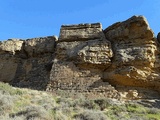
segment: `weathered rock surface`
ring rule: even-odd
[[[54,53],[56,37],[52,37],[36,38],[24,40],[17,40],[11,39],[7,41],[2,42],[0,46],[0,81],[12,83],[10,84],[21,87],[27,87],[35,89],[46,89],[46,86],[49,80],[50,68],[51,70],[52,64],[52,60],[54,57]]]
[[[101,39],[99,38],[104,37],[104,34],[102,32],[102,25],[100,23],[96,23],[94,24],[86,24],[70,25],[62,25],[61,28],[60,32],[59,41],[67,41],[65,42],[74,41],[82,41],[86,40]]]
[[[114,85],[118,84],[132,86],[151,87],[153,88],[160,87],[159,80],[159,73],[157,74],[154,68],[155,68],[156,55],[157,51],[157,47],[156,42],[154,38],[154,35],[147,22],[145,18],[141,16],[133,16],[133,17],[123,22],[117,23],[111,26],[104,30],[107,39],[111,42],[114,53],[114,56],[112,60],[112,66],[104,72],[104,80],[108,81]]]
[[[160,90],[160,34],[155,38],[153,33],[148,24],[146,19],[142,16],[134,16],[125,21],[116,23],[103,30],[101,23],[89,24],[67,25],[62,25],[59,38],[54,37],[54,36],[29,39],[25,40],[19,40],[13,39],[6,41],[0,43],[0,81],[8,82],[15,86],[26,87],[44,90],[44,89],[57,90],[57,89],[81,91],[88,95],[88,92],[91,96],[95,96],[98,94],[102,96],[116,98],[120,98],[120,95],[130,98],[134,98],[136,99],[140,97],[140,90],[137,91],[137,87],[142,88],[149,88],[153,90]],[[121,94],[117,91],[119,86],[126,86],[130,88],[136,87],[136,89],[124,89],[125,94]]]
[[[57,44],[56,51],[56,59],[63,61],[69,61],[74,63],[78,65],[87,65],[89,67],[95,67],[96,69],[100,67],[103,68],[107,68],[110,64],[111,66],[111,58],[113,55],[111,47],[110,42],[105,39],[97,39],[95,40],[82,41],[66,42],[61,42]]]
[[[101,80],[102,76],[102,71],[107,68],[111,65],[111,58],[113,57],[113,53],[112,51],[110,42],[105,38],[100,24],[79,24],[81,25],[66,26],[62,26],[59,40],[56,47],[55,57],[50,75],[51,85],[50,87],[53,89],[74,90],[84,92],[84,91],[93,92],[96,94],[98,91],[104,93],[106,93],[102,95],[104,95],[112,97],[118,97],[117,92],[111,85],[107,84],[106,84]],[[109,93],[113,93],[114,94],[109,94]]]
[[[55,48],[55,40],[58,38],[51,36],[49,37],[43,37],[39,38],[27,39],[25,42],[24,50],[26,51],[29,56],[36,56],[40,54],[49,53],[53,53]]]
[[[15,54],[16,51],[21,51],[23,43],[23,41],[19,39],[9,39],[8,41],[0,42],[0,53],[5,52],[9,52],[13,54]]]
[[[0,56],[0,81],[7,82],[11,82],[14,78],[16,73],[17,67],[18,66],[16,62],[17,60],[14,58],[10,57]]]

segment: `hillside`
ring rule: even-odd
[[[44,91],[40,91],[27,89],[23,89],[12,87],[8,84],[0,83],[0,120],[159,120],[160,118],[160,100],[155,100],[157,99],[151,100],[134,100],[124,101],[113,99],[105,98],[97,99],[99,98],[89,99],[87,98],[80,93],[75,94],[71,92],[67,92],[63,91],[60,90],[53,93],[49,93]]]

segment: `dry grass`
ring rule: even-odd
[[[0,120],[111,120],[121,120],[138,119],[140,118],[144,120],[148,120],[152,119],[156,120],[160,120],[160,109],[154,108],[148,108],[143,106],[139,104],[133,104],[129,103],[121,104],[116,104],[120,101],[115,101],[103,98],[104,99],[87,99],[81,94],[77,94],[70,92],[68,95],[67,92],[61,91],[57,91],[57,93],[55,94],[51,94],[43,91],[39,91],[26,89],[14,88],[7,84],[1,83],[0,81]]]

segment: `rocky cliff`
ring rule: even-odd
[[[39,38],[28,39],[24,41],[25,40],[15,39],[11,39],[7,41],[4,41],[0,43],[0,80],[4,82],[8,82],[13,85],[21,87],[28,87],[30,88],[43,90],[46,89],[49,80],[50,72],[52,65],[52,61],[54,57],[55,42],[57,38],[53,36],[49,37]]]
[[[60,31],[60,35],[58,39],[54,36],[23,40],[11,39],[0,43],[0,81],[7,82],[13,85],[21,87],[29,87],[29,88],[45,90],[47,88],[50,90],[62,89],[63,90],[74,90],[84,92],[91,92],[96,94],[100,93],[105,96],[116,97],[119,95],[118,88],[119,86],[123,87],[133,87],[146,88],[154,90],[160,90],[160,69],[159,71],[160,54],[159,45],[160,37],[155,38],[153,33],[146,20],[143,16],[134,16],[125,21],[116,23],[103,30],[101,23],[70,25],[62,25]]]
[[[157,56],[158,50],[158,43],[156,42],[156,38],[154,38],[154,35],[147,22],[145,18],[141,16],[133,16],[133,17],[123,22],[116,23],[113,25],[104,30],[105,35],[108,40],[112,43],[112,47],[114,52],[114,56],[112,60],[112,64],[108,70],[107,68],[104,72],[104,79],[116,85],[116,84],[120,84],[130,86],[137,86],[144,87],[159,88],[160,83],[159,78],[159,73],[157,70],[158,66],[157,66],[156,62],[160,61],[159,60]]]

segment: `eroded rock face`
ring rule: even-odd
[[[114,94],[110,94],[111,97],[116,96],[117,96],[117,92],[111,85],[103,83],[102,79],[102,71],[107,68],[111,65],[111,59],[113,56],[113,54],[110,42],[105,38],[100,24],[79,24],[81,25],[66,26],[62,26],[59,40],[58,41],[56,48],[56,55],[53,64],[50,76],[51,84],[50,88],[55,89],[71,90],[86,91],[92,91],[97,92],[95,91],[103,92],[108,95],[109,91]],[[107,89],[104,88],[106,87]]]
[[[159,73],[157,74],[155,70],[154,71],[155,66],[157,47],[156,42],[154,38],[154,35],[147,22],[145,18],[141,16],[133,16],[133,17],[123,22],[117,23],[104,30],[107,39],[111,42],[114,53],[113,61],[112,62],[112,66],[104,72],[104,80],[111,82],[113,84],[119,84],[133,86],[150,87],[154,87],[157,85],[155,81],[159,79],[156,79],[159,78]],[[157,78],[155,78],[156,75]]]
[[[96,23],[94,24],[86,24],[70,25],[62,25],[61,28],[60,32],[59,41],[67,41],[65,42],[74,41],[82,41],[86,40],[101,39],[99,38],[104,37],[104,34],[102,32],[102,25],[100,23]]]
[[[15,54],[16,51],[21,51],[23,43],[23,40],[17,39],[10,39],[7,41],[0,42],[0,50],[1,54],[3,52],[10,52],[11,54]]]
[[[16,63],[16,59],[11,57],[4,57],[0,56],[0,81],[7,82],[8,83],[12,81],[14,79],[16,72],[18,64]]]
[[[99,67],[104,68],[102,67],[106,68],[111,65],[111,59],[113,56],[113,54],[110,43],[106,40],[105,39],[103,40],[92,40],[87,42],[86,46],[83,47],[83,48],[79,50],[77,54],[78,54],[78,55],[77,59],[78,58],[80,63],[83,64],[89,64],[94,65],[98,68]]]
[[[1,42],[0,47],[0,81],[7,82],[15,86],[33,88],[31,89],[36,89],[45,90],[49,80],[49,77],[50,71],[52,67],[52,61],[54,58],[55,41],[57,40],[55,36],[52,37],[36,38],[24,40],[18,40],[12,39],[7,41]]]
[[[45,90],[48,84],[50,89],[75,90],[87,93],[91,91],[93,96],[99,92],[102,96],[117,98],[119,95],[117,90],[112,85],[116,86],[117,89],[119,85],[124,86],[137,87],[150,88],[160,90],[160,35],[159,33],[156,39],[146,20],[143,16],[134,16],[125,21],[116,23],[112,25],[104,30],[102,30],[102,26],[100,23],[90,24],[66,25],[62,25],[58,41],[55,36],[36,38],[24,40],[19,40],[13,39],[6,41],[0,43],[0,81],[11,83],[13,85],[23,87],[27,87],[35,89]],[[125,91],[125,96],[129,96],[138,98],[138,92],[130,91]]]
[[[152,31],[149,27],[148,23],[145,17],[141,16],[134,16],[132,17],[127,20],[123,22],[119,22],[112,25],[104,30],[104,32],[106,36],[106,38],[110,39],[111,40],[121,40],[128,39],[126,40],[131,39],[137,39],[141,38],[142,40],[142,38],[153,39],[154,36]]]
[[[86,65],[89,67],[97,67],[96,69],[99,67],[107,68],[111,63],[111,59],[113,56],[113,55],[110,42],[107,40],[106,39],[104,34],[102,30],[102,27],[100,23],[97,23],[93,24],[85,24],[71,25],[65,26],[64,24],[61,28],[60,35],[56,49],[56,59],[65,61],[69,61],[74,63],[77,65],[82,65],[80,66]]]
[[[49,53],[53,53],[55,48],[55,42],[57,38],[55,36],[52,36],[48,37],[44,37],[29,39],[28,38],[25,42],[24,50],[28,53],[29,56],[36,56],[40,54]]]
[[[102,39],[97,39],[95,40],[82,41],[66,42],[61,42],[57,44],[57,47],[56,52],[57,50],[56,58],[59,60],[66,61],[64,60],[69,61],[75,63],[75,64],[83,66],[87,65],[87,67],[98,68],[106,68],[111,65],[111,58],[113,55],[112,50],[110,44],[110,42],[105,39],[101,40]]]

